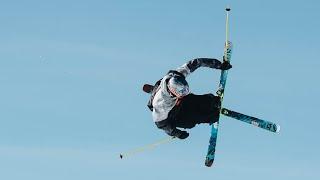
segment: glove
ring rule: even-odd
[[[220,67],[221,70],[228,70],[232,68],[232,65],[228,62],[230,61],[223,61],[223,62]]]
[[[185,131],[178,131],[178,133],[174,136],[180,139],[186,139],[189,135],[189,133]]]

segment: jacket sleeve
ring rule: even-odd
[[[197,58],[192,60],[191,60],[181,66],[182,67],[177,68],[177,71],[181,73],[186,77],[187,76],[193,72],[200,67],[207,67],[215,69],[221,69],[221,62],[219,60],[211,58]]]

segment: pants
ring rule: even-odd
[[[220,98],[212,94],[208,94],[200,95],[189,94],[181,100],[180,104],[172,109],[172,110],[169,114],[172,118],[172,122],[173,126],[183,128],[188,128],[188,129],[192,128],[197,124],[203,123],[207,123],[211,124],[218,121],[219,116],[220,112],[220,107],[221,105]]]

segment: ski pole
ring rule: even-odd
[[[227,12],[226,19],[226,41],[225,39],[226,45],[227,45],[229,38],[228,40],[229,36],[229,12],[231,9],[228,5],[226,8],[226,14]]]
[[[120,153],[120,158],[123,159],[124,157],[128,157],[134,155],[138,153],[140,153],[148,149],[151,149],[162,144],[168,143],[174,141],[172,140],[176,138],[174,137],[166,137],[151,144],[145,145],[141,147],[133,149],[129,151],[122,153]]]

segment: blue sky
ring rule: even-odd
[[[319,2],[315,0],[295,1],[215,1],[211,0],[195,1],[152,1],[140,0],[104,1],[100,0],[84,1],[2,1],[0,8],[0,84],[0,179],[12,180],[25,179],[39,180],[68,179],[120,179],[206,179],[213,178],[223,180],[240,179],[319,179],[320,146],[318,142],[320,124],[318,114],[320,96],[319,73],[320,64],[318,60],[320,23]],[[232,9],[230,16],[230,38],[234,45],[232,60],[233,68],[229,73],[224,106],[234,110],[266,119],[281,124],[281,134],[274,134],[225,117],[221,118],[215,168],[206,168],[204,162],[210,131],[209,125],[201,125],[189,131],[191,135],[184,141],[176,141],[122,160],[118,158],[119,153],[162,139],[166,135],[155,127],[146,106],[148,96],[141,91],[143,83],[152,83],[160,78],[170,69],[174,69],[192,58],[203,57],[221,58],[225,36],[225,7],[228,3]],[[219,70],[199,69],[188,78],[192,91],[197,94],[215,92],[219,77]]]

